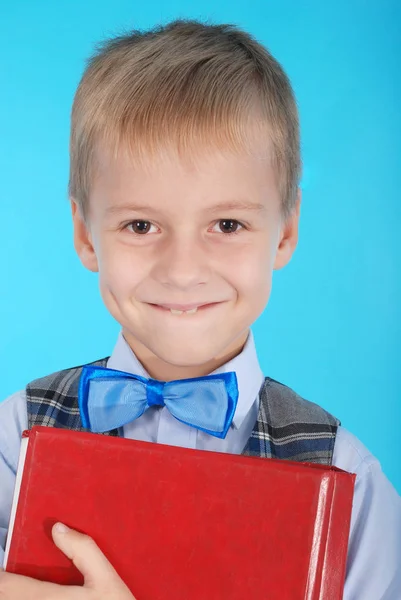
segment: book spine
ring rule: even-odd
[[[324,556],[324,563],[322,571],[322,585],[319,600],[324,600],[328,598],[335,600],[342,600],[346,573],[346,564],[348,548],[351,519],[351,513],[348,508],[352,502],[356,475],[352,475],[351,479],[349,474],[335,472],[333,479],[333,490],[331,500],[331,509],[327,526],[328,533],[326,546]]]
[[[322,574],[325,556],[328,532],[328,525],[330,518],[330,514],[332,507],[333,485],[333,478],[334,474],[330,472],[323,476],[321,481],[318,504],[314,526],[313,537],[305,596],[303,600],[320,600],[322,597],[320,593],[322,585]],[[334,597],[329,600],[337,600]]]

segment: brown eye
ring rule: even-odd
[[[228,233],[228,234],[237,232],[238,225],[240,225],[241,224],[237,221],[233,220],[219,220],[219,225],[223,233]]]
[[[134,233],[139,235],[144,234],[148,232],[151,226],[150,222],[144,221],[136,221],[129,224],[128,227]]]

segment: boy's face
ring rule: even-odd
[[[284,224],[281,217],[279,192],[269,160],[208,151],[199,156],[195,167],[167,155],[145,169],[137,167],[128,157],[111,162],[105,153],[99,155],[98,170],[92,186],[86,226],[72,201],[75,235],[75,245],[82,262],[88,269],[99,272],[101,294],[108,310],[121,325],[125,339],[152,377],[162,381],[206,375],[235,356],[242,350],[251,326],[263,311],[269,299],[273,269],[279,269],[289,261],[296,245],[300,202],[291,219]],[[168,309],[159,307],[166,304],[190,305],[212,304],[198,309],[195,314],[174,314]],[[221,204],[239,204],[259,204],[260,208],[235,207],[217,208]]]

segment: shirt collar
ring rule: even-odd
[[[211,373],[209,374],[216,374],[233,371],[236,373],[239,393],[238,401],[232,425],[235,429],[239,429],[257,397],[264,380],[264,376],[259,364],[252,330],[250,330],[247,340],[241,353]],[[116,344],[107,364],[108,368],[122,371],[148,378],[150,377],[128,344],[120,331]]]

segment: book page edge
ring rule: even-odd
[[[4,558],[3,565],[3,569],[6,570],[11,541],[12,537],[20,491],[22,478],[28,445],[29,439],[27,436],[26,438],[22,438],[21,442],[19,458],[14,491],[9,527],[6,541],[6,545]]]

